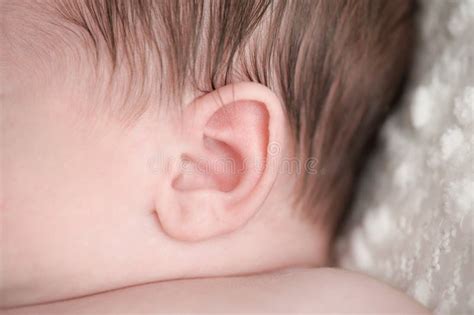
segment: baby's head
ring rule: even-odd
[[[298,1],[98,1],[9,1],[2,3],[2,149],[3,153],[2,240],[2,293],[4,305],[41,302],[84,295],[126,286],[169,279],[253,273],[294,266],[321,266],[327,263],[332,236],[346,210],[367,145],[398,95],[410,61],[413,35],[413,1],[320,0]]]

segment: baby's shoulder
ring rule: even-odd
[[[312,269],[295,269],[249,276],[191,279],[152,283],[60,302],[13,310],[5,313],[9,315],[42,314],[125,314],[148,313],[158,314],[167,313],[217,313],[221,314],[236,313],[273,313],[294,314],[298,313],[325,314],[431,314],[407,296],[391,287],[368,276],[338,269],[324,268],[314,268]]]
[[[320,313],[359,313],[364,314],[368,313],[387,314],[430,314],[430,312],[408,296],[394,288],[378,280],[366,275],[341,269],[331,268],[317,268],[313,269],[295,269],[282,272],[277,274],[290,291],[294,291],[292,296],[300,295],[302,298],[295,302],[295,304],[308,302],[307,308]]]

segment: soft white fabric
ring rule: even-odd
[[[474,189],[474,0],[423,0],[420,24],[421,37],[412,79],[401,107],[389,120],[383,128],[380,141],[382,145],[371,161],[360,186],[349,227],[337,244],[339,259],[342,267],[365,272],[403,290],[438,314],[474,314],[474,265],[473,261]]]

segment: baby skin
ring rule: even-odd
[[[351,187],[352,161],[339,163],[337,158],[355,150],[373,124],[365,113],[355,125],[337,118],[338,101],[321,112],[321,120],[313,119],[319,105],[310,103],[321,93],[305,74],[305,70],[318,74],[319,64],[305,58],[303,51],[319,51],[317,32],[295,46],[302,53],[289,53],[287,41],[281,42],[274,35],[274,56],[293,79],[277,80],[284,72],[266,68],[268,80],[255,74],[250,66],[258,62],[249,55],[264,34],[275,30],[274,15],[283,19],[279,26],[298,29],[282,33],[293,37],[307,29],[293,21],[322,21],[316,15],[353,18],[378,19],[378,15],[357,14],[374,6],[372,2],[357,1],[347,7],[338,1],[297,2],[270,5],[270,1],[212,2],[169,1],[74,1],[66,0],[24,1],[6,0],[1,2],[0,63],[1,138],[0,253],[0,305],[2,314],[126,314],[149,313],[328,313],[429,314],[422,306],[396,290],[369,277],[329,267],[334,234]],[[395,60],[375,75],[384,75],[401,67]],[[297,113],[300,128],[317,128],[295,137],[299,130],[290,113]],[[276,82],[291,82],[296,92],[290,93]],[[316,149],[320,169],[314,169]],[[343,83],[337,81],[328,97]],[[352,92],[365,95],[360,86]],[[291,56],[298,56],[293,70]],[[314,93],[301,98],[288,96]],[[393,17],[394,8],[384,8]],[[325,27],[311,24],[315,31]],[[210,32],[211,25],[221,31]],[[348,35],[343,28],[339,36]]]

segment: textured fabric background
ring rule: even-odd
[[[339,258],[341,267],[365,272],[401,289],[438,314],[474,314],[474,262],[473,258],[474,196],[474,0],[423,0],[420,23],[421,41],[414,68],[414,74],[401,107],[389,120],[382,130],[379,150],[370,162],[359,189],[352,218],[346,231],[337,244]]]

